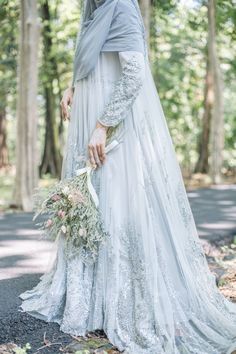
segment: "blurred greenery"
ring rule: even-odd
[[[201,123],[204,109],[203,103],[206,68],[207,24],[207,12],[206,1],[195,0],[187,1],[183,0],[175,1],[154,0],[152,3],[151,18],[150,59],[154,77],[182,169],[190,176],[193,172],[198,156],[198,142],[202,127]],[[47,142],[46,131],[47,116],[45,90],[50,87],[53,96],[55,120],[53,124],[55,129],[55,144],[60,159],[62,155],[66,137],[66,124],[62,125],[59,104],[63,90],[70,84],[72,76],[72,66],[75,43],[80,21],[81,9],[79,0],[68,1],[64,0],[38,0],[38,8],[42,27],[41,31],[39,81],[38,93],[39,137],[38,141],[39,151],[38,164],[41,168],[41,172],[55,175],[46,160],[43,170],[44,149]],[[224,97],[225,128],[224,173],[234,174],[236,169],[236,94],[236,5],[235,0],[217,0],[217,33],[218,49],[224,82],[224,89],[222,93]],[[14,171],[15,159],[17,83],[17,72],[19,24],[19,2],[15,0],[0,0],[0,16],[1,26],[0,49],[0,110],[6,110],[7,129],[6,133],[9,162]],[[2,195],[7,195],[9,182],[12,178],[9,173],[9,181],[0,176],[0,183]],[[42,9],[46,4],[48,7],[50,18],[46,20]],[[50,48],[46,48],[45,39],[49,39]]]
[[[192,171],[198,157],[197,147],[199,135],[201,131],[201,121],[203,114],[204,84],[206,67],[207,23],[207,8],[204,2],[193,1],[191,5],[180,3],[166,13],[163,9],[157,6],[153,12],[153,21],[155,25],[152,30],[151,49],[151,59],[155,80],[176,148],[181,165]],[[236,132],[236,112],[235,108],[236,100],[235,94],[236,84],[236,72],[235,67],[236,45],[235,41],[236,27],[236,8],[232,1],[217,1],[217,34],[219,53],[224,82],[224,89],[223,93],[225,104],[225,139],[224,164],[225,168],[235,170],[236,164],[236,144],[235,140]]]

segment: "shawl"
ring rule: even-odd
[[[73,79],[72,87],[78,79],[79,80],[87,77],[90,72],[94,69],[101,51],[119,52],[122,51],[136,51],[145,53],[145,32],[141,14],[137,0],[85,0],[80,35],[79,33],[74,56]]]

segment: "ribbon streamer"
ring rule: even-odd
[[[89,161],[87,161],[88,165],[84,168],[79,169],[76,171],[76,175],[79,176],[83,175],[83,174],[87,173],[87,186],[92,198],[94,202],[96,207],[98,207],[99,203],[99,199],[93,185],[92,186],[91,178],[91,174],[94,170],[90,164]],[[108,153],[116,147],[119,143],[117,140],[115,140],[105,147],[105,153]]]

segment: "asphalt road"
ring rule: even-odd
[[[51,242],[41,239],[40,233],[36,228],[32,220],[32,213],[8,213],[4,214],[0,214],[0,343],[14,342],[22,345],[28,342],[32,344],[32,354],[38,348],[43,345],[43,338],[46,331],[46,338],[53,342],[62,343],[63,346],[70,341],[70,337],[60,332],[56,324],[47,324],[42,321],[34,319],[26,314],[22,314],[18,310],[20,302],[18,295],[37,284],[40,275],[48,269],[52,261],[52,256],[55,252]],[[188,195],[200,237],[205,241],[213,242],[236,234],[236,185],[226,185],[192,191],[189,191]],[[60,344],[48,348],[40,350],[40,353],[54,354],[59,353]]]

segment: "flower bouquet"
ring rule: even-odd
[[[36,194],[36,211],[33,220],[39,217],[39,215],[47,215],[47,220],[39,223],[40,229],[44,231],[47,236],[54,240],[61,236],[65,237],[67,254],[73,255],[75,253],[79,252],[84,262],[91,262],[95,261],[100,243],[104,242],[107,237],[107,233],[104,228],[98,206],[98,198],[95,190],[91,182],[91,174],[94,170],[88,161],[85,168],[77,170],[76,176],[70,179],[63,180],[57,183],[47,191],[47,195],[46,199],[42,199],[40,192]],[[107,153],[119,143],[115,140],[105,148]]]

